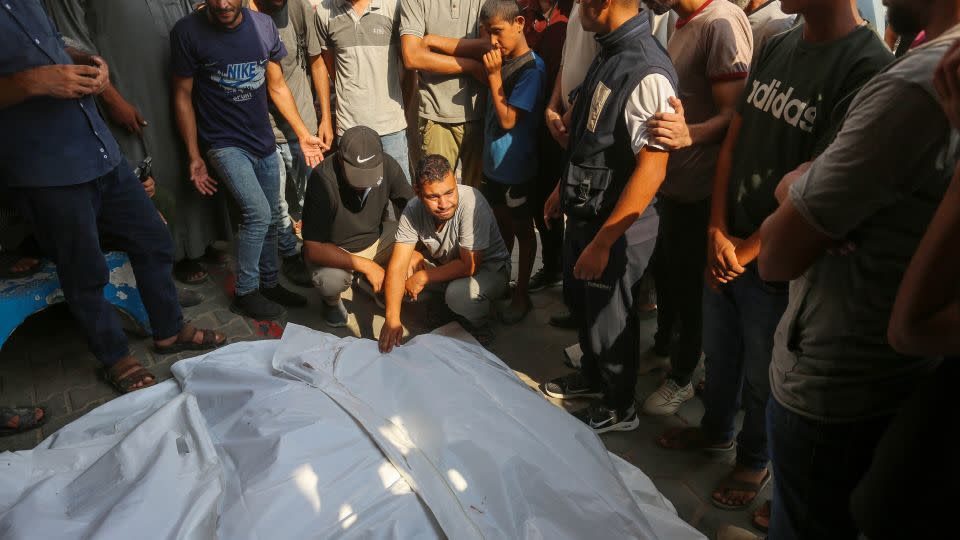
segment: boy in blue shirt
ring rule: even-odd
[[[487,0],[480,11],[479,21],[485,37],[480,39],[457,39],[434,35],[424,36],[423,46],[434,52],[464,58],[480,59],[485,71],[489,91],[484,119],[483,176],[481,191],[492,207],[508,251],[512,252],[515,237],[519,246],[519,262],[517,283],[510,306],[499,315],[505,324],[519,323],[531,308],[528,287],[536,251],[536,243],[532,215],[527,202],[528,187],[537,170],[537,135],[544,108],[545,64],[528,46],[523,32],[524,20],[516,0]]]
[[[481,9],[480,22],[493,47],[482,59],[487,73],[489,91],[484,119],[483,176],[482,192],[493,208],[502,236],[511,253],[515,237],[519,248],[518,278],[510,306],[500,314],[503,322],[509,324],[519,322],[531,308],[528,287],[537,247],[532,217],[527,200],[528,188],[537,168],[537,134],[544,107],[545,63],[528,47],[523,31],[525,21],[515,0],[488,0]]]

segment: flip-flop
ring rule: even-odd
[[[184,259],[174,265],[173,272],[175,278],[182,283],[189,285],[193,285],[203,283],[208,279],[209,275],[207,271],[197,260],[191,259]]]
[[[728,452],[734,449],[736,443],[732,440],[721,446],[715,446],[701,440],[698,443],[694,435],[701,428],[691,427],[677,427],[669,430],[655,440],[656,444],[660,447],[668,450],[685,451],[699,450],[709,454],[720,454]],[[680,447],[667,446],[660,443],[660,437],[665,437],[670,440],[677,440],[684,444]]]
[[[0,407],[0,437],[9,436],[25,432],[42,426],[47,420],[48,416],[45,407]],[[7,425],[14,416],[19,416],[19,422],[16,428],[7,427]],[[43,415],[41,419],[37,420],[36,415],[36,409],[43,410]]]
[[[141,365],[136,360],[132,358],[126,360],[122,359],[115,364],[104,369],[104,376],[107,382],[122,394],[125,394],[151,387],[158,382],[157,377]],[[133,370],[121,377],[121,374],[131,369]],[[134,389],[135,385],[141,383],[144,385]],[[147,379],[153,379],[148,384]]]
[[[185,340],[181,340],[179,335],[172,345],[162,346],[154,345],[154,349],[158,354],[167,355],[187,351],[202,351],[214,349],[223,345],[226,343],[226,337],[221,341],[217,341],[216,332],[210,329],[194,328],[194,333]],[[202,336],[200,343],[195,342],[193,339],[197,331],[201,332]]]
[[[762,524],[758,521],[758,517],[761,511],[765,509],[767,521],[769,523],[771,511],[770,509],[771,501],[768,499],[755,509],[751,516],[751,525],[758,530],[765,533],[768,532],[769,527]]]
[[[737,480],[732,477],[732,473],[726,476],[720,483],[718,488],[723,494],[732,491],[752,492],[755,494],[753,498],[741,504],[735,505],[729,505],[719,501],[711,494],[711,502],[715,507],[727,510],[740,510],[752,504],[756,498],[771,479],[771,474],[769,468],[762,479],[758,482],[752,482]]]

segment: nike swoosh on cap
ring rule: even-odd
[[[360,164],[362,164],[374,158],[376,156],[372,155],[362,160],[358,154],[357,161]]]

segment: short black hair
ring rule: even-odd
[[[420,190],[424,184],[439,182],[443,181],[452,171],[451,165],[445,157],[437,154],[431,154],[421,158],[417,165],[413,186],[415,190]]]
[[[479,16],[479,21],[484,24],[496,19],[509,23],[514,21],[517,17],[521,15],[521,10],[516,0],[486,0],[481,9]]]

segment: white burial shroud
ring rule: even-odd
[[[61,429],[31,451],[0,454],[0,537],[5,539],[62,538],[234,538],[494,539],[631,538],[685,540],[704,537],[681,520],[643,472],[606,451],[596,434],[525,386],[507,366],[482,347],[440,335],[423,335],[383,356],[374,341],[334,336],[289,323],[281,341],[243,342],[173,365],[174,380],[111,401]]]

